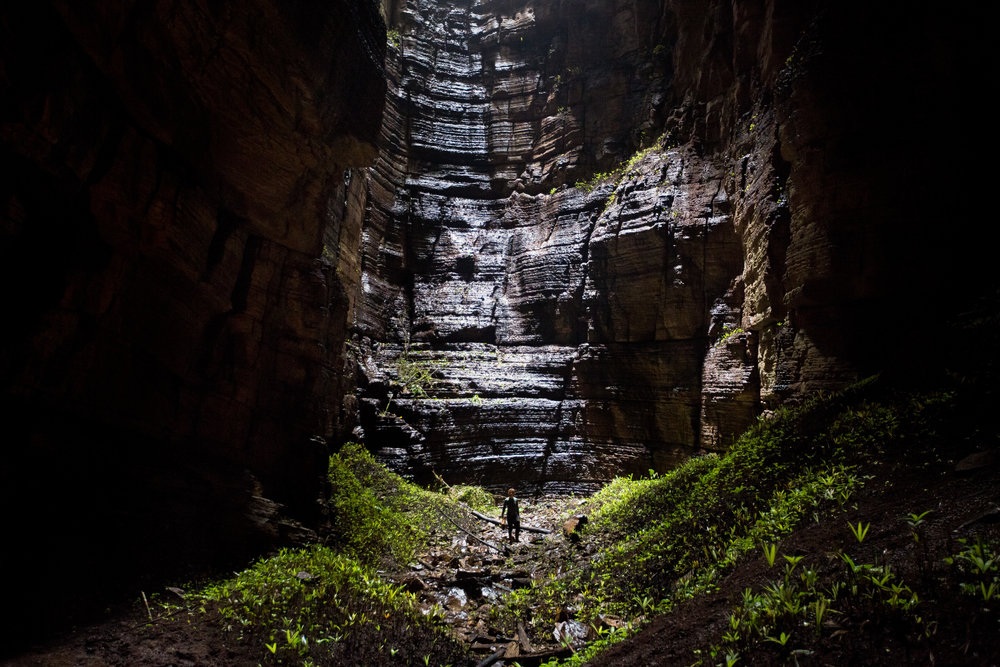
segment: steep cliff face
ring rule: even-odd
[[[385,26],[375,3],[264,2],[117,3],[47,2],[6,5],[0,14],[0,164],[5,175],[0,187],[2,293],[6,323],[0,334],[0,373],[3,395],[3,571],[19,579],[10,602],[29,628],[44,628],[49,586],[59,590],[61,613],[78,602],[104,599],[135,578],[238,557],[301,530],[290,518],[312,518],[325,475],[325,439],[342,429],[342,354],[351,292],[358,280],[359,188],[349,169],[371,163],[384,97]]]
[[[920,174],[930,173],[939,157],[915,140],[924,127],[958,122],[962,115],[951,104],[961,85],[948,73],[975,65],[981,46],[961,40],[959,17],[919,9],[857,8],[843,3],[643,1],[578,2],[465,0],[453,3],[397,2],[392,11],[398,37],[387,58],[390,87],[380,156],[369,176],[370,207],[363,239],[363,278],[355,329],[360,385],[360,435],[393,466],[426,480],[432,471],[503,488],[512,480],[532,490],[584,490],[615,474],[665,468],[698,450],[722,448],[764,410],[816,390],[837,388],[873,372],[907,369],[925,342],[896,334],[930,300],[936,313],[935,340],[945,343],[943,323],[973,294],[991,292],[977,250],[955,263],[962,241],[939,233],[923,201]],[[941,153],[960,157],[971,147],[958,136]],[[948,213],[956,225],[970,209],[957,204]],[[962,189],[961,179],[949,171],[940,182]],[[927,286],[926,269],[945,266]]]
[[[665,32],[656,2],[519,3],[406,3],[397,16],[400,39],[387,58],[390,83],[381,154],[371,175],[371,206],[363,242],[364,280],[356,327],[362,367],[361,422],[365,436],[387,458],[419,475],[434,469],[481,481],[494,479],[498,461],[504,461],[509,479],[546,480],[549,491],[578,488],[624,466],[650,467],[642,437],[632,438],[608,426],[600,401],[619,386],[628,395],[607,402],[624,422],[670,391],[668,383],[641,367],[652,387],[632,392],[632,378],[606,381],[595,358],[613,361],[629,355],[620,346],[660,350],[679,345],[648,317],[627,325],[629,305],[608,316],[620,331],[593,334],[586,312],[585,295],[601,288],[587,283],[608,277],[586,272],[593,252],[606,254],[611,219],[602,216],[610,185],[576,189],[572,184],[621,163],[662,121],[668,50],[657,43]],[[438,376],[428,401],[391,384],[393,374],[416,363]],[[666,212],[649,235],[666,248]],[[696,392],[673,401],[697,401]],[[643,277],[660,287],[660,275]],[[695,251],[694,241],[677,255]],[[693,370],[685,358],[680,373]]]

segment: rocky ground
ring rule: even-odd
[[[522,502],[523,525],[552,532],[522,532],[521,542],[509,544],[501,527],[481,520],[435,537],[434,545],[406,572],[391,575],[416,594],[426,608],[439,604],[451,628],[473,649],[479,664],[535,666],[555,655],[566,655],[585,629],[568,618],[551,628],[509,636],[498,634],[489,611],[499,596],[588,557],[586,532],[578,543],[564,537],[562,523],[581,509],[583,498],[529,498]],[[1000,468],[995,458],[968,470],[929,470],[912,478],[881,481],[868,487],[844,520],[813,523],[795,532],[779,546],[784,553],[823,555],[851,547],[846,521],[869,520],[874,528],[860,557],[883,558],[916,584],[925,565],[924,576],[933,579],[934,566],[970,528],[995,532],[1000,526]],[[140,598],[127,608],[111,612],[103,622],[78,629],[60,639],[0,664],[60,666],[130,666],[257,665],[260,658],[212,623],[191,624],[185,613],[162,617],[153,610],[153,622]],[[983,666],[1000,664],[1000,634],[997,627],[979,627],[957,608],[947,606],[960,599],[940,590],[935,598],[922,601],[928,618],[935,617],[934,636],[913,642],[895,635],[891,629],[849,625],[831,631],[820,653],[803,658],[806,664],[923,665],[939,664]],[[745,587],[765,585],[770,574],[762,558],[751,558],[722,579],[718,593],[681,604],[674,613],[651,620],[637,637],[614,647],[592,665],[626,667],[693,664],[697,656],[720,632]],[[926,526],[927,552],[918,552],[902,516],[930,509]],[[771,653],[743,657],[740,664],[790,664]]]
[[[528,586],[571,562],[568,552],[572,548],[578,558],[580,552],[564,534],[563,525],[568,517],[573,517],[585,500],[577,497],[548,497],[521,500],[522,530],[518,541],[510,542],[505,529],[483,519],[472,525],[456,525],[457,533],[447,536],[408,572],[397,577],[400,583],[419,595],[423,606],[441,605],[448,624],[482,659],[515,660],[524,667],[546,660],[554,656],[568,654],[565,643],[577,643],[586,638],[586,628],[567,619],[552,627],[547,635],[530,637],[522,623],[516,636],[507,637],[496,632],[490,615],[495,602],[505,593]]]

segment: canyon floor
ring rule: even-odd
[[[523,524],[552,531],[548,533],[523,532],[519,543],[509,545],[501,528],[483,521],[443,536],[407,571],[393,575],[422,599],[440,603],[453,630],[475,650],[469,664],[536,665],[557,654],[569,655],[552,633],[534,638],[499,636],[489,628],[485,612],[494,596],[590,557],[585,530],[577,543],[565,538],[561,524],[579,510],[584,498],[564,497],[523,500]],[[834,555],[836,548],[852,548],[846,523],[870,522],[872,530],[856,557],[881,558],[910,581],[954,551],[958,537],[972,525],[995,536],[1000,528],[1000,459],[996,452],[970,469],[921,469],[908,476],[872,481],[842,517],[808,525],[794,532],[779,545],[781,553]],[[183,612],[169,615],[147,608],[139,596],[132,602],[110,610],[105,618],[0,663],[11,666],[136,666],[260,665],[261,648],[241,644],[217,624]],[[904,637],[888,628],[865,628],[864,623],[833,628],[810,654],[791,659],[774,652],[743,656],[739,664],[896,665],[996,665],[1000,660],[1000,637],[993,613],[985,616],[990,628],[948,607],[954,599],[941,594],[920,600],[925,617],[933,619],[934,638]],[[691,665],[701,658],[714,665],[703,652],[721,633],[746,587],[763,587],[773,576],[763,557],[749,558],[722,578],[717,592],[681,603],[673,613],[646,620],[638,635],[613,647],[590,665],[610,666]],[[922,550],[915,551],[911,532],[901,517],[928,510]]]

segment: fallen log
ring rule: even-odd
[[[478,663],[476,667],[488,667],[494,664],[503,658],[507,648],[504,644],[492,654]]]
[[[562,648],[550,649],[528,654],[522,653],[517,657],[517,664],[523,667],[537,667],[555,658],[562,659],[570,657],[573,653],[572,648]]]
[[[492,518],[479,512],[470,509],[471,513],[478,518],[484,521],[497,525],[502,525],[500,520]],[[519,530],[523,531],[535,533],[548,534],[552,532],[551,530],[528,526],[522,524]]]
[[[554,658],[568,658],[572,653],[572,649],[564,647],[545,650],[533,653],[520,653],[517,657],[517,663],[523,667],[537,667],[546,662]],[[488,667],[498,662],[505,657],[510,644],[503,644],[490,655],[479,662],[475,667]]]
[[[440,515],[450,521],[454,526],[473,539],[488,548],[504,554],[508,553],[509,549],[491,543],[484,540],[462,526],[452,517],[443,512],[439,507],[437,510]]]

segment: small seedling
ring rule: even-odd
[[[867,534],[871,524],[863,524],[860,522],[856,525],[848,524],[852,532],[859,544],[863,542]]]
[[[921,527],[925,521],[925,517],[930,513],[930,510],[918,514],[914,513],[910,513],[906,518],[906,521],[910,528],[913,538],[916,543],[920,543],[921,539]]]
[[[791,635],[785,632],[781,632],[779,637],[767,636],[766,640],[776,643],[782,646],[786,646],[789,639],[790,639]]]
[[[763,545],[762,548],[764,555],[769,567],[773,567],[776,559],[776,545],[772,543],[768,545]]]

